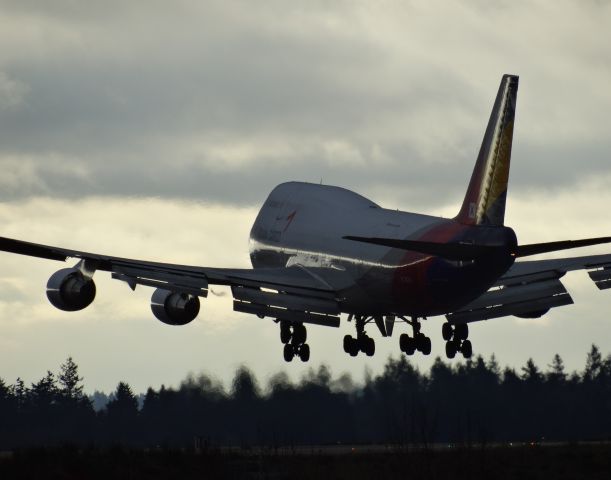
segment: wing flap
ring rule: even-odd
[[[323,298],[282,293],[275,293],[263,291],[258,289],[242,287],[232,287],[232,293],[235,300],[237,301],[269,306],[279,307],[292,310],[338,315],[341,309],[336,301]]]
[[[611,288],[611,267],[605,267],[605,268],[588,272],[590,278],[592,279],[599,290],[603,290]]]
[[[110,274],[112,278],[122,281],[128,284],[132,290],[135,290],[136,285],[139,285],[168,290],[178,291],[202,297],[207,297],[208,293],[208,289],[195,285],[189,285],[182,278],[178,282],[164,281],[151,279],[135,276],[131,276],[121,273],[114,273]],[[205,285],[208,285],[206,281]]]
[[[448,321],[452,323],[464,323],[491,319],[511,315],[523,315],[535,312],[544,311],[557,307],[572,304],[573,300],[562,283],[556,279],[521,285],[510,286],[488,291],[473,302],[460,310],[447,315]]]
[[[270,317],[280,321],[285,320],[290,322],[307,323],[336,328],[340,326],[340,317],[336,316],[300,311],[295,311],[269,306],[243,302],[238,301],[234,301],[234,311],[239,312],[253,314],[263,317]]]

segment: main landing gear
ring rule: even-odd
[[[350,315],[347,321],[355,320],[356,330],[356,338],[350,335],[344,335],[343,345],[344,351],[353,357],[357,356],[359,352],[363,352],[368,356],[373,356],[375,352],[375,340],[367,335],[364,328],[367,323],[374,322],[380,331],[383,337],[387,337],[391,336],[393,327],[395,321],[395,317],[386,317],[386,323],[382,316],[375,316],[371,317],[362,315]],[[415,317],[410,320],[403,317],[398,317],[402,320],[412,326],[413,332],[412,338],[407,334],[400,335],[400,346],[401,350],[408,355],[413,355],[415,351],[419,351],[426,355],[431,354],[431,339],[419,331],[421,328],[420,321]]]
[[[431,352],[431,339],[421,332],[421,325],[419,320],[414,316],[411,321],[404,318],[403,320],[407,323],[412,326],[413,336],[411,337],[407,334],[400,335],[399,342],[401,351],[408,355],[413,355],[415,351],[419,351],[425,355],[429,355]]]
[[[472,345],[468,337],[468,323],[460,323],[453,325],[447,322],[442,325],[442,334],[443,338],[446,342],[445,348],[447,357],[451,359],[455,357],[456,353],[459,352],[466,358],[470,358],[472,355]]]
[[[357,336],[355,338],[350,335],[344,335],[343,344],[344,351],[353,357],[358,355],[359,351],[364,353],[368,356],[373,356],[375,352],[375,343],[374,339],[368,336],[364,330],[365,323],[367,323],[367,317],[358,315],[354,316],[355,320]]]
[[[281,340],[284,345],[283,353],[284,361],[291,362],[296,355],[304,362],[307,362],[310,357],[310,346],[306,343],[307,337],[307,331],[305,326],[301,323],[293,323],[286,321],[280,321],[280,336]]]

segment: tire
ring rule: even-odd
[[[425,355],[429,355],[431,353],[431,349],[432,347],[430,338],[425,336],[421,341],[422,342],[420,351]]]
[[[468,340],[464,340],[461,347],[461,353],[463,354],[464,358],[471,358],[472,354],[472,345],[470,341]]]
[[[464,323],[460,324],[455,325],[454,334],[455,339],[460,340],[466,340],[468,337],[468,324]]]
[[[365,344],[366,347],[365,350],[366,355],[370,357],[374,355],[375,353],[375,343],[374,339],[370,337],[366,337]]]
[[[447,322],[442,325],[442,336],[445,342],[450,341],[452,337],[454,333],[454,331],[452,325],[448,322]]]
[[[368,340],[370,338],[365,335],[363,335],[359,337],[358,336],[357,341],[358,348],[361,352],[365,353],[367,352]]]
[[[350,353],[352,347],[352,343],[353,337],[350,335],[345,335],[343,341],[343,348],[345,353]]]
[[[302,344],[299,350],[299,358],[300,358],[302,362],[307,362],[310,358],[310,348],[308,344]]]
[[[422,333],[418,333],[416,337],[415,338],[415,342],[416,350],[423,352],[423,350],[426,346],[426,336]]]
[[[297,345],[305,343],[307,339],[307,332],[306,328],[303,324],[297,323],[293,325],[293,343],[297,344]]]
[[[350,337],[350,341],[349,350],[348,352],[350,356],[355,357],[357,356],[360,350],[359,348],[359,344],[358,340],[352,337]]]
[[[409,356],[413,355],[416,349],[416,343],[415,339],[410,337],[406,334],[402,334],[400,337],[400,348],[405,354]]]
[[[292,345],[290,344],[285,344],[284,346],[283,353],[284,359],[286,362],[290,362],[293,360],[294,354],[294,350]]]
[[[452,341],[447,341],[445,347],[446,355],[449,359],[453,359],[456,355],[457,351],[455,343]]]
[[[291,339],[292,335],[290,328],[290,324],[287,322],[281,322],[280,325],[280,338],[282,343],[285,344],[289,343]]]

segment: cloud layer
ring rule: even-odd
[[[64,198],[91,195],[154,195],[246,205],[261,201],[261,192],[288,178],[344,184],[369,194],[392,190],[392,197],[409,209],[458,201],[480,141],[502,72],[522,74],[514,158],[528,169],[517,166],[511,181],[518,189],[568,187],[576,178],[608,171],[607,153],[611,149],[606,119],[611,103],[607,87],[611,72],[611,48],[605,34],[611,11],[605,2],[538,2],[528,8],[510,3],[493,9],[480,2],[383,2],[375,7],[368,2],[310,2],[304,7],[277,1],[261,2],[255,10],[248,2],[113,2],[102,9],[92,2],[4,2],[0,19],[0,165],[9,169],[17,162],[25,164],[17,182],[0,193],[5,199],[41,194]],[[430,189],[431,169],[440,188]]]

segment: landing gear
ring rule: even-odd
[[[420,331],[421,327],[420,321],[414,317],[411,321],[406,319],[403,320],[412,326],[413,333],[412,337],[405,333],[400,336],[399,343],[401,351],[408,355],[413,355],[415,351],[419,351],[425,355],[430,355],[432,346],[430,338],[425,335]]]
[[[300,323],[292,323],[285,321],[280,321],[280,339],[284,345],[283,354],[284,360],[287,362],[291,362],[296,355],[304,362],[307,362],[310,357],[310,346],[306,343],[307,337],[307,331],[305,326]]]
[[[456,353],[461,352],[464,358],[470,358],[472,355],[472,345],[468,338],[469,331],[467,323],[453,325],[447,322],[442,325],[442,335],[446,342],[446,346],[445,348],[447,357],[451,359],[455,357]]]
[[[284,359],[286,362],[291,362],[295,354],[294,350],[293,345],[287,343],[287,344],[284,345],[283,353]]]
[[[343,347],[345,352],[354,357],[358,355],[359,351],[362,352],[371,357],[375,354],[375,343],[374,339],[368,336],[364,330],[364,326],[367,321],[366,317],[362,316],[354,316],[355,319],[357,334],[356,338],[350,335],[345,335],[343,341]]]
[[[284,344],[288,344],[291,340],[292,334],[289,322],[283,321],[280,324],[280,338],[282,343]]]
[[[310,348],[308,344],[302,344],[299,349],[298,355],[302,362],[306,362],[309,360],[310,356]]]

